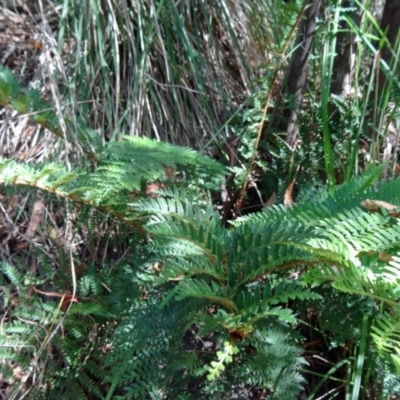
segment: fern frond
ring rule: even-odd
[[[21,274],[16,267],[4,262],[0,262],[0,272],[5,275],[6,275],[9,280],[11,284],[16,286],[21,284],[22,280],[22,276]],[[1,274],[0,277],[0,281],[2,284],[3,279],[4,279]]]
[[[372,331],[371,335],[377,348],[381,355],[388,353],[392,353],[396,348],[400,348],[400,323],[398,317],[400,314],[400,310],[396,310],[398,311],[393,315],[385,311],[380,317],[375,320],[375,324],[371,326]]]
[[[178,284],[176,291],[176,300],[182,300],[188,297],[201,298],[206,299],[227,308],[232,310],[236,309],[234,302],[228,298],[224,296],[223,289],[217,283],[213,282],[209,284],[203,280],[199,279],[193,280],[185,279]]]
[[[10,69],[0,66],[0,102],[2,105],[6,105],[18,98],[20,91],[20,86],[18,81]]]
[[[380,192],[376,192],[372,184],[379,178],[384,166],[369,168],[367,172],[340,186],[335,187],[327,191],[318,192],[312,199],[306,199],[302,202],[290,208],[279,205],[265,209],[261,212],[240,218],[234,223],[237,225],[254,221],[258,222],[276,220],[280,221],[289,220],[298,220],[310,227],[321,220],[331,218],[343,212],[360,206],[362,200],[369,198],[378,198]],[[400,187],[400,182],[397,182],[397,187]],[[386,188],[386,185],[381,186]]]

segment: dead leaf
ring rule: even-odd
[[[154,196],[153,192],[157,190],[163,189],[165,188],[165,184],[159,183],[161,184],[155,183],[150,183],[146,185],[146,194],[150,195],[151,197]]]
[[[29,239],[33,236],[37,229],[40,223],[40,219],[44,209],[44,204],[43,202],[39,200],[34,203],[33,209],[29,223],[28,227],[25,233],[25,237]]]
[[[284,205],[287,206],[292,206],[294,203],[292,196],[292,192],[294,187],[295,181],[294,179],[288,186],[285,192],[284,199]]]
[[[29,245],[29,243],[25,241],[23,242],[19,242],[15,244],[15,249],[20,250],[27,248]]]
[[[377,212],[381,209],[385,209],[388,213],[391,216],[396,217],[400,216],[400,209],[398,206],[388,203],[384,201],[376,200],[370,200],[368,199],[361,202],[361,207],[362,207],[372,212]]]
[[[384,262],[389,262],[393,260],[393,256],[390,254],[383,252],[379,252],[378,255],[378,260]],[[373,257],[377,252],[373,250],[368,250],[370,251],[361,251],[358,253],[358,257],[360,258],[364,256],[366,256],[369,258]]]
[[[172,180],[174,176],[175,170],[175,168],[173,167],[164,166],[164,168],[165,174],[167,178]]]
[[[74,272],[76,277],[79,278],[85,275],[87,271],[87,264],[83,262],[82,262],[78,264],[73,263]],[[72,271],[73,270],[69,269],[67,271],[69,275],[72,275]]]
[[[269,199],[263,204],[263,208],[266,208],[271,207],[276,204],[277,200],[277,196],[276,192],[273,192]]]
[[[384,252],[380,252],[378,256],[378,259],[381,261],[385,262],[389,262],[393,260],[393,256],[390,254]]]

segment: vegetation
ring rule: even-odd
[[[8,50],[0,68],[0,106],[5,117],[0,128],[4,145],[0,162],[0,255],[0,384],[1,396],[7,399],[285,399],[308,398],[384,399],[400,394],[400,184],[397,161],[398,125],[398,30],[392,24],[400,8],[387,3],[379,17],[379,2],[319,0],[282,2],[268,0],[241,2],[199,0],[190,2],[157,1],[49,2],[3,5],[12,32],[19,11],[37,31],[30,51],[43,53],[42,76],[38,78]],[[32,149],[16,143],[16,116],[38,134],[25,137]]]

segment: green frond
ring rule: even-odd
[[[248,223],[254,220],[256,222],[276,220],[278,221],[289,220],[298,220],[307,225],[311,226],[321,220],[332,218],[341,213],[360,206],[362,200],[369,198],[375,198],[380,195],[373,187],[373,183],[377,181],[383,169],[383,165],[378,167],[371,168],[364,174],[357,177],[350,181],[326,191],[322,191],[311,197],[313,198],[304,198],[302,202],[292,207],[286,207],[279,205],[265,209],[261,212],[237,219],[236,224]],[[396,178],[397,185],[400,187],[400,182]],[[385,189],[386,191],[386,184],[382,184]],[[390,189],[391,193],[394,190]]]
[[[14,75],[9,69],[4,67],[0,65],[0,102],[2,105],[6,105],[13,101],[19,96],[20,92],[20,86],[18,81]]]
[[[90,301],[90,299],[84,300],[86,299],[82,299],[82,302],[85,301],[84,305],[83,303],[73,304],[69,311],[69,314],[73,315],[74,314],[83,316],[90,315],[94,315],[98,317],[110,318],[111,314],[101,305],[93,301]]]
[[[56,387],[52,392],[52,397],[48,400],[55,400],[60,397],[65,396],[64,398],[67,400],[87,400],[87,397],[82,387],[77,380],[76,382],[71,382],[68,386],[68,387],[63,386],[60,388]]]
[[[102,289],[101,283],[98,277],[93,273],[89,273],[82,277],[79,281],[79,295],[82,296],[88,297],[89,296],[97,296],[101,294],[103,287]]]
[[[390,203],[396,205],[400,205],[400,197],[399,193],[400,187],[400,178],[396,178],[385,181],[380,182],[376,187],[373,185],[367,189],[366,188],[365,195],[365,199],[382,200]]]
[[[151,216],[146,227],[149,232],[157,238],[157,241],[149,246],[151,250],[163,255],[180,255],[185,256],[185,247],[187,255],[198,255],[203,252],[211,257],[215,254],[223,254],[224,236],[225,231],[220,222],[220,217],[210,204],[206,207],[192,203],[188,200],[181,202],[178,198],[174,197],[172,198],[158,198],[140,202],[134,205],[135,210],[145,213],[150,213]],[[169,191],[169,195],[173,194]]]
[[[204,309],[205,301],[189,300],[178,302],[173,301],[161,310],[154,301],[145,308],[141,307],[131,313],[116,329],[112,337],[113,349],[107,357],[107,365],[112,366],[112,371],[107,380],[116,386],[125,388],[127,395],[120,398],[129,398],[133,397],[148,398],[154,388],[159,387],[168,392],[173,391],[173,386],[169,385],[167,377],[169,368],[175,369],[175,362],[170,363],[170,359],[174,360],[178,357],[184,357],[185,352],[181,346],[182,337],[200,310]]]
[[[249,382],[259,387],[265,387],[269,391],[271,399],[290,399],[296,397],[305,379],[299,374],[298,369],[306,364],[305,360],[301,356],[301,348],[295,344],[291,332],[283,325],[274,325],[276,326],[266,328],[258,329],[253,333],[250,342],[253,347],[259,350],[253,355],[249,355],[245,356],[241,365],[237,367],[236,376],[240,376],[245,375],[249,377]]]
[[[303,275],[302,280],[307,283],[314,282],[331,282],[333,287],[338,290],[343,292],[372,298],[379,302],[383,302],[390,306],[395,306],[397,297],[394,286],[384,279],[383,280],[381,272],[377,274],[371,269],[362,265],[350,267],[349,265],[344,267],[338,266],[320,266],[317,268],[310,269],[307,273]]]
[[[91,393],[99,398],[100,398],[104,397],[102,392],[99,388],[98,381],[95,380],[83,371],[81,370],[78,375],[78,381],[83,388],[87,389],[87,392]],[[84,396],[85,400],[88,396]]]
[[[386,353],[393,353],[396,348],[400,348],[400,323],[398,317],[400,310],[396,310],[398,311],[392,315],[391,313],[387,312],[382,313],[380,317],[376,319],[374,325],[371,327],[372,331],[371,335],[378,350],[382,355]]]
[[[103,158],[106,170],[110,166],[119,164],[125,166],[127,171],[125,177],[129,178],[131,168],[142,179],[152,182],[153,181],[165,176],[165,167],[171,167],[179,171],[183,169],[193,180],[198,181],[203,185],[211,188],[210,183],[216,185],[220,184],[225,169],[218,163],[211,159],[189,148],[174,146],[170,144],[145,138],[126,136],[123,141],[117,142],[110,142],[104,152]],[[208,178],[208,182],[203,180]]]
[[[209,186],[210,181],[201,179],[201,174],[214,174],[216,182],[222,180],[223,168],[210,159],[192,150],[154,141],[141,138],[128,138],[122,142],[110,142],[98,162],[98,167],[95,171],[85,172],[81,170],[69,171],[56,163],[41,165],[36,163],[28,164],[6,161],[1,163],[0,170],[0,182],[10,185],[31,186],[88,205],[102,208],[119,215],[123,214],[126,219],[132,218],[128,211],[133,209],[129,204],[132,198],[144,196],[143,185],[154,182],[169,182],[168,185],[173,186],[174,182],[166,176],[165,167],[179,168],[182,172],[191,173],[192,180],[198,172],[199,185],[204,188]],[[163,209],[167,212],[168,208],[173,206],[173,199],[166,204],[154,202],[159,208],[159,212]],[[138,203],[137,210],[143,212],[152,212],[151,207],[141,207]],[[192,215],[190,211],[191,204],[186,202],[186,209],[189,219]],[[217,214],[213,212],[215,219]],[[159,151],[154,149],[160,147]],[[164,201],[159,197],[160,202]]]
[[[399,288],[400,278],[400,257],[396,256],[390,256],[391,260],[389,262],[384,268],[382,273],[382,277],[384,281],[392,285],[396,285],[394,287],[394,293],[397,294]]]
[[[16,286],[21,284],[22,280],[22,276],[21,274],[16,267],[4,262],[0,262],[0,272],[5,275],[9,280],[11,284]],[[0,275],[0,282],[2,285],[4,279],[2,275]]]
[[[201,298],[206,299],[229,309],[235,308],[235,303],[228,298],[224,296],[223,289],[217,283],[213,282],[209,284],[203,280],[199,279],[193,280],[185,279],[179,283],[176,290],[176,300],[182,300],[188,297]]]
[[[176,259],[168,258],[165,262],[168,267],[161,270],[160,277],[167,279],[171,279],[183,274],[187,274],[190,276],[200,276],[213,278],[218,282],[226,281],[226,271],[222,262],[219,260],[214,261],[206,258],[202,259],[199,257],[191,257],[189,261],[182,258],[178,260]]]

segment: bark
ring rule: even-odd
[[[345,97],[352,95],[352,84],[355,74],[355,66],[357,47],[357,43],[356,34],[352,31],[346,31],[347,27],[346,21],[341,21],[339,31],[337,36],[336,51],[336,55],[333,68],[334,74],[334,79],[332,79],[331,89],[331,93]],[[356,26],[360,26],[363,15],[362,7],[360,10],[351,13],[350,16],[353,20]],[[342,6],[347,7],[351,5],[351,1],[346,1]],[[365,0],[363,2],[365,5]]]
[[[395,49],[398,33],[399,35],[400,7],[400,1],[396,0],[386,0],[380,25],[381,31],[386,32],[387,30],[386,36],[391,46],[383,46],[381,53],[381,59],[383,60],[390,66],[392,60],[393,54],[393,50],[390,48]],[[379,88],[383,88],[386,80],[385,74],[380,70],[379,77]],[[399,45],[397,42],[397,46]]]
[[[297,140],[298,132],[297,120],[298,116],[298,107],[301,103],[306,82],[307,73],[309,62],[309,57],[315,36],[316,26],[316,19],[318,16],[322,0],[310,0],[310,5],[305,14],[305,17],[299,25],[295,47],[296,49],[293,54],[290,62],[287,77],[287,81],[288,95],[293,101],[291,109],[284,113],[289,116],[289,122],[287,126],[287,142],[290,146],[294,146]]]

